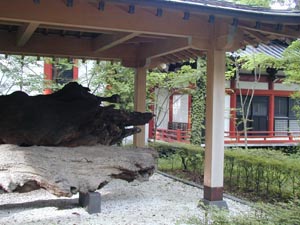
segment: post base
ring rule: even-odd
[[[100,213],[101,211],[101,196],[99,192],[89,192],[87,193],[79,193],[79,205],[84,208],[86,209],[86,210],[89,214]]]
[[[203,203],[206,205],[211,206],[215,206],[221,209],[228,209],[228,205],[227,205],[226,201],[222,200],[215,201],[211,201],[204,199],[202,199]]]

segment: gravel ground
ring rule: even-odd
[[[0,224],[76,224],[135,225],[163,225],[184,224],[184,220],[193,217],[203,217],[204,211],[197,207],[198,202],[203,196],[203,191],[201,189],[187,185],[156,173],[150,179],[150,181],[141,183],[137,181],[130,183],[120,180],[114,180],[100,190],[102,196],[101,207],[101,213],[89,215],[86,211],[78,206],[78,194],[70,198],[57,198],[43,189],[22,194],[13,193],[0,195]],[[231,213],[235,214],[250,211],[249,207],[235,201],[225,198]]]

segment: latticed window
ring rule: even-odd
[[[294,100],[288,97],[275,97],[274,120],[274,131],[276,131],[275,135],[277,136],[288,135],[288,132],[299,131],[300,129],[299,122],[297,121],[295,113],[293,109],[295,102]]]

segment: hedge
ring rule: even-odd
[[[300,158],[294,157],[291,155],[286,155],[278,151],[262,149],[225,149],[224,172],[224,185],[227,190],[253,194],[258,197],[261,197],[265,199],[285,199],[300,198]],[[204,149],[200,147],[186,144],[181,144],[159,143],[157,142],[150,145],[158,151],[161,159],[173,164],[175,160],[180,161],[181,167],[180,169],[199,172],[199,176],[203,176],[204,160]]]

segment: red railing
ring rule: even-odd
[[[162,129],[158,128],[156,132],[156,140],[159,140],[167,142],[177,142],[186,143],[190,143],[190,132],[188,131],[176,130]]]
[[[273,145],[280,144],[291,144],[300,143],[300,131],[287,132],[285,131],[247,131],[247,144],[268,144]],[[156,132],[156,140],[159,140],[167,142],[173,142],[190,143],[190,131],[174,130],[164,129],[158,128]],[[224,132],[224,143],[229,145],[240,144],[245,144],[245,136],[243,131],[239,131],[237,132]]]
[[[289,131],[291,132],[283,131],[248,131],[247,134],[247,143],[250,144],[283,144],[296,143],[300,143],[300,131]],[[224,140],[226,144],[241,144],[245,143],[245,137],[244,132],[240,131],[236,132],[225,132],[225,135]]]

